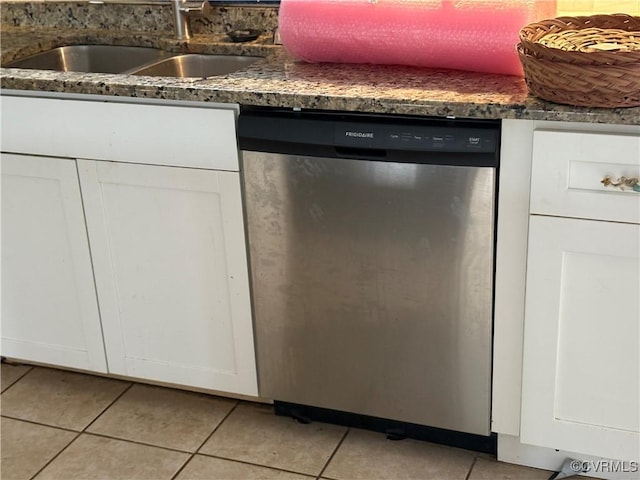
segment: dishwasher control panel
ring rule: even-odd
[[[335,123],[334,138],[335,145],[347,147],[392,150],[402,150],[454,152],[482,152],[489,153],[497,151],[498,131],[492,129],[437,126],[402,125],[382,124],[350,123]]]
[[[500,122],[496,120],[441,119],[406,116],[372,115],[335,112],[301,112],[243,107],[238,120],[238,138],[240,149],[244,151],[265,151],[308,156],[391,162],[469,166],[499,166]]]

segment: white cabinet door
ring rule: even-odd
[[[640,444],[640,260],[640,225],[536,216],[531,216],[525,322],[521,439],[522,443],[623,460],[639,460]]]
[[[9,357],[101,372],[107,371],[88,243],[75,160],[7,154],[1,156],[2,182],[2,354]]]
[[[239,173],[83,160],[78,160],[78,164],[90,238],[110,372],[130,376],[236,393],[257,395],[257,386]]]

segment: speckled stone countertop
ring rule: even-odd
[[[640,108],[613,109],[583,108],[558,105],[529,96],[523,78],[447,70],[392,66],[336,64],[309,64],[294,60],[280,47],[270,45],[271,36],[266,34],[253,42],[238,45],[227,41],[223,33],[199,33],[188,43],[176,41],[165,30],[155,34],[148,31],[71,29],[11,26],[2,26],[2,64],[58,46],[76,44],[109,44],[151,46],[177,52],[217,53],[258,55],[264,58],[242,71],[219,77],[183,79],[112,74],[96,74],[0,68],[0,82],[3,89],[57,92],[245,104],[249,105],[432,116],[451,116],[469,118],[548,120],[640,125]]]

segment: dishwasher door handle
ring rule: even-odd
[[[354,148],[352,147],[342,147],[336,146],[335,149],[336,157],[340,158],[358,160],[362,160],[387,161],[387,150],[381,149]]]

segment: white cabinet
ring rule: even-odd
[[[504,121],[499,191],[494,339],[492,430],[498,433],[498,460],[558,471],[566,457],[588,462],[594,469],[585,475],[612,479],[637,478],[632,462],[640,460],[640,193],[603,186],[602,178],[640,177],[640,126],[626,126],[511,120]],[[596,471],[596,465],[612,468]]]
[[[235,109],[176,105],[141,105],[111,101],[93,101],[5,96],[2,100],[3,116],[2,143],[3,152],[2,229],[2,355],[15,358],[238,394],[257,395],[257,386],[248,275],[235,130]],[[68,155],[75,159],[53,158]]]
[[[640,225],[540,216],[532,216],[530,224],[529,256],[526,299],[521,441],[525,443],[617,459],[639,460],[640,444],[640,350],[638,346],[640,335]]]
[[[561,131],[538,129],[533,134],[531,195],[525,312],[522,394],[522,415],[519,438],[523,443],[622,460],[640,460],[640,206],[640,194],[633,191],[607,188],[600,181],[605,177],[637,177],[640,172],[640,136]]]
[[[637,177],[640,172],[640,135],[622,135],[544,130],[534,131],[526,298],[525,307],[521,439],[524,443],[623,460],[640,461],[640,193],[605,187],[600,181],[605,177]]]
[[[257,391],[240,186],[238,173],[218,171],[78,160],[79,169],[110,372],[130,376],[232,392],[255,395]]]
[[[1,158],[2,187],[2,355],[40,362],[106,373],[106,362],[81,198],[75,161],[66,159],[3,154]]]

